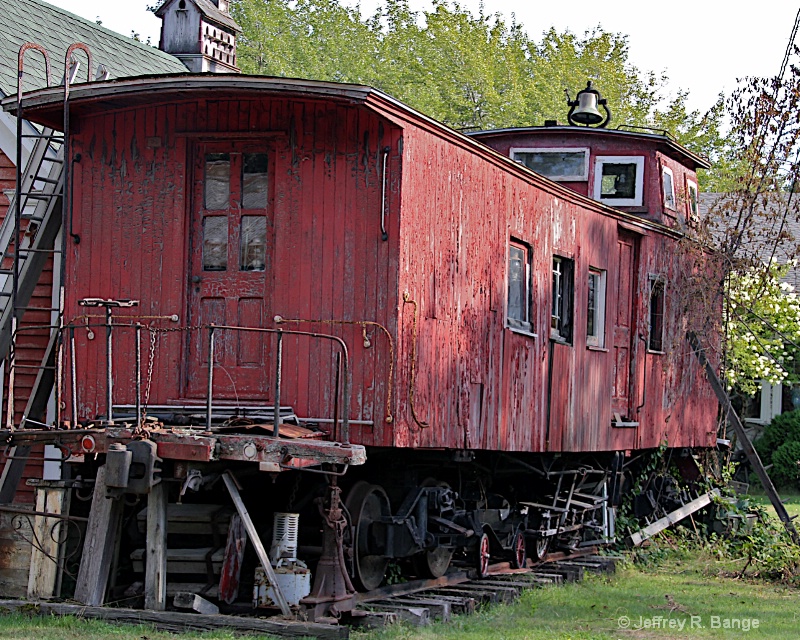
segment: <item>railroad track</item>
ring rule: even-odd
[[[514,602],[525,590],[583,580],[585,572],[605,574],[614,573],[618,558],[611,556],[598,556],[595,549],[583,554],[550,554],[544,562],[531,564],[525,569],[512,569],[508,562],[492,565],[488,576],[479,579],[473,570],[454,571],[436,580],[419,580],[384,587],[359,595],[357,608],[345,619],[349,625],[361,627],[379,627],[401,621],[421,626],[429,624],[434,620],[449,621],[452,615],[473,613],[480,605]]]

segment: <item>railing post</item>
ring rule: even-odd
[[[136,373],[136,423],[137,427],[142,425],[141,388],[141,332],[142,326],[140,323],[136,323],[136,350],[135,359]]]
[[[109,424],[113,424],[113,391],[112,338],[112,316],[111,305],[105,306],[106,320],[106,340],[107,351],[106,355],[107,383],[107,395],[106,399],[107,409],[107,419]]]
[[[349,369],[348,363],[349,359],[347,354],[345,345],[342,343],[343,356],[344,363],[343,370],[344,381],[343,394],[342,427],[342,440],[344,445],[349,445],[349,422],[350,392]]]
[[[212,323],[209,327],[209,340],[208,363],[208,375],[207,398],[206,421],[206,429],[210,430],[211,426],[212,412],[213,371],[215,352],[215,325]]]
[[[77,428],[77,399],[76,376],[76,359],[75,336],[75,326],[70,326],[69,336],[70,340],[70,373],[71,379],[70,383],[71,389],[71,405],[72,427]]]
[[[333,414],[333,439],[337,440],[337,431],[339,431],[339,401],[340,389],[341,367],[341,351],[337,350],[335,356],[335,388]]]
[[[281,378],[282,376],[282,346],[283,332],[279,330],[277,334],[276,365],[275,386],[273,426],[273,437],[279,437],[280,429]]]

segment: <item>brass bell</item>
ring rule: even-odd
[[[596,125],[600,127],[605,127],[610,120],[610,112],[605,101],[597,90],[592,88],[592,82],[589,81],[586,88],[578,93],[574,101],[569,100],[567,101],[570,108],[568,115],[568,121],[573,125],[582,125],[587,126]],[[604,116],[598,109],[599,105],[603,107],[606,113]]]

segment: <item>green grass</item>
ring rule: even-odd
[[[195,640],[264,640],[273,636],[238,636],[230,632],[219,632],[175,634],[157,631],[147,625],[118,625],[92,620],[84,620],[73,617],[41,616],[31,616],[17,613],[11,614],[0,611],[0,639],[27,640],[174,640]]]
[[[778,492],[783,503],[790,517],[796,516],[800,517],[800,494],[792,492],[779,490]],[[777,517],[768,497],[759,491],[758,493],[752,493],[746,496],[752,504],[764,506],[771,515]]]
[[[612,578],[588,576],[583,583],[542,589],[528,592],[514,605],[486,609],[471,617],[459,617],[454,622],[418,629],[399,626],[382,632],[351,635],[361,640],[435,640],[447,638],[462,640],[611,640],[619,638],[761,638],[796,640],[800,626],[800,600],[796,589],[772,584],[746,582],[706,575],[702,570],[708,560],[692,553],[684,559],[665,562],[656,569],[623,568]],[[727,619],[731,624],[750,625],[750,631],[711,628],[718,619],[721,628]],[[639,620],[660,626],[648,630]],[[627,620],[631,625],[623,629]]]

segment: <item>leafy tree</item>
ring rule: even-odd
[[[789,283],[782,281],[791,265],[779,265],[776,260],[767,265],[742,272],[733,272],[729,274],[727,303],[725,307],[725,324],[727,328],[727,363],[726,374],[729,385],[749,396],[756,392],[759,380],[765,379],[773,384],[798,382],[797,367],[800,355],[800,297]]]
[[[724,154],[724,136],[720,133],[723,113],[721,101],[705,113],[687,109],[685,91],[670,98],[666,94],[667,77],[640,70],[630,62],[627,37],[598,28],[581,35],[549,29],[538,43],[527,35],[522,25],[481,9],[477,16],[453,1],[433,0],[430,8],[420,12],[411,11],[407,0],[385,0],[373,16],[363,19],[357,9],[346,8],[334,0],[234,0],[231,10],[245,32],[239,44],[239,60],[244,72],[366,84],[374,86],[454,128],[484,128],[542,125],[545,119],[564,119],[566,112],[564,89],[574,93],[591,78],[613,106],[614,123],[665,128],[690,149],[713,158]]]

